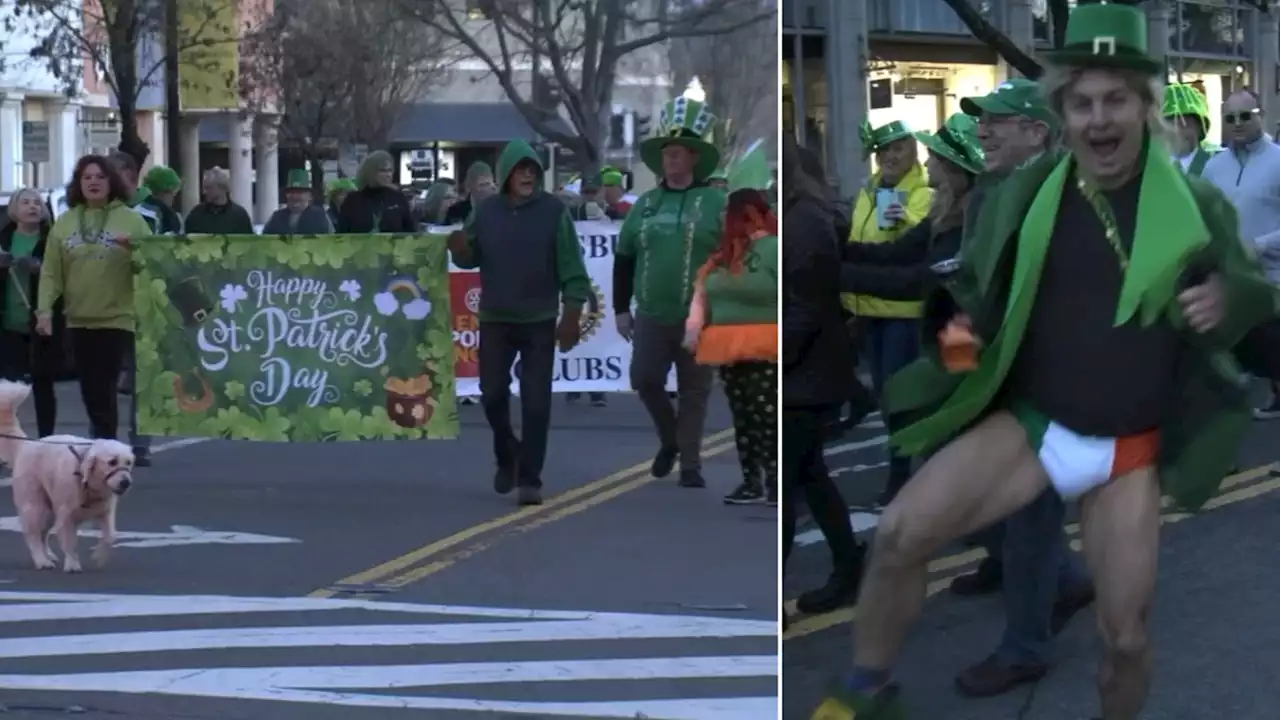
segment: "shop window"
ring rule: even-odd
[[[1176,32],[1171,44],[1172,48],[1180,52],[1232,56],[1243,56],[1246,50],[1245,30],[1240,11],[1224,2],[1212,3],[1184,2],[1179,4],[1177,16],[1174,21]]]

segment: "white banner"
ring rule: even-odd
[[[553,392],[623,392],[631,390],[629,376],[631,345],[617,333],[612,304],[612,275],[614,258],[621,221],[576,221],[576,228],[587,271],[592,283],[592,296],[584,308],[582,342],[567,353],[557,352]],[[478,351],[480,337],[479,323],[476,316],[481,290],[478,271],[461,269],[451,265],[450,273],[455,350],[455,371],[458,396],[479,396]],[[518,395],[518,358],[512,369],[512,393]],[[460,227],[430,227],[429,232],[447,234]],[[668,375],[667,390],[676,389],[674,367]]]

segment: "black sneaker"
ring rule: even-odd
[[[701,488],[705,487],[705,481],[699,470],[690,470],[682,469],[680,473],[680,477],[678,481],[678,486],[688,488]]]
[[[542,496],[539,488],[533,486],[525,485],[519,487],[517,498],[519,506],[537,506],[543,504]]]
[[[500,463],[494,475],[493,485],[495,492],[505,495],[509,493],[515,488],[517,469],[515,463]]]
[[[134,466],[143,468],[152,466],[151,450],[147,448],[133,448],[134,460]]]
[[[651,475],[656,478],[663,478],[669,475],[674,468],[678,455],[678,449],[675,447],[662,447],[655,456],[651,466]]]
[[[735,489],[723,498],[724,504],[737,505],[757,504],[765,500],[765,492],[761,486],[755,483],[743,482]]]
[[[1253,412],[1255,419],[1262,420],[1266,420],[1280,418],[1280,396],[1272,399],[1270,404],[1262,408],[1255,408]]]
[[[570,392],[565,394],[565,399],[567,404],[573,404],[581,398],[581,392]]]
[[[778,507],[778,491],[776,486],[772,486],[767,489],[766,504],[771,507]]]
[[[590,403],[592,407],[599,408],[607,407],[607,399],[603,393],[592,394],[590,398]]]

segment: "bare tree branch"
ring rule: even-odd
[[[256,95],[258,103],[276,101],[285,110],[279,130],[283,139],[299,148],[312,166],[313,183],[318,187],[323,178],[323,160],[333,158],[338,147],[347,143],[386,147],[393,129],[409,105],[425,95],[448,65],[450,40],[423,25],[405,27],[401,15],[390,0],[277,0],[275,15],[262,32],[250,39],[254,62],[243,70],[242,80],[245,96]]]
[[[998,55],[1012,66],[1020,73],[1030,79],[1037,79],[1043,74],[1043,67],[1028,55],[990,22],[967,0],[943,0],[966,26],[976,39],[996,51]]]
[[[729,34],[754,25],[767,25],[776,15],[776,3],[759,0],[535,0],[524,2],[493,0],[485,5],[485,20],[470,20],[458,2],[447,0],[395,0],[406,19],[424,24],[456,41],[467,55],[480,61],[536,133],[573,151],[587,174],[599,168],[620,63],[631,53],[680,38],[703,38]],[[555,122],[562,110],[570,128]],[[527,92],[521,89],[525,77],[532,78]],[[550,90],[551,98],[541,97],[539,93]],[[772,84],[772,75],[760,85]]]

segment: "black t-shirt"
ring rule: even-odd
[[[1184,347],[1177,330],[1163,317],[1144,328],[1137,316],[1117,328],[1113,324],[1123,281],[1119,259],[1095,210],[1077,188],[1074,177],[1069,179],[1060,205],[1028,326],[1007,386],[1011,397],[1025,401],[1067,429],[1086,436],[1115,437],[1139,433],[1160,426],[1171,407],[1178,360]],[[1104,193],[1114,212],[1123,248],[1131,255],[1141,183],[1140,176],[1119,189]]]

